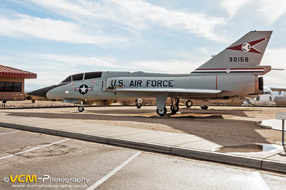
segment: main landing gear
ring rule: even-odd
[[[139,110],[142,106],[143,104],[143,103],[142,99],[139,98],[135,100],[136,106]]]
[[[176,114],[178,112],[179,108],[179,100],[181,99],[177,98],[171,98],[171,107],[170,108],[173,114]]]
[[[193,102],[191,100],[187,100],[185,104],[187,108],[189,108],[193,106]]]
[[[167,112],[167,110],[165,104],[167,99],[167,95],[163,95],[165,94],[161,95],[157,97],[156,97],[157,113],[160,116],[165,116]],[[181,99],[177,98],[171,98],[171,106],[170,108],[172,113],[175,114],[178,112],[179,108],[179,100]]]
[[[204,105],[205,106],[201,106],[201,109],[206,110],[208,109],[208,106]]]
[[[79,112],[83,112],[84,110],[84,106],[79,106],[78,109]]]
[[[167,112],[167,110],[165,106],[163,109],[157,109],[157,114],[161,116],[165,116]]]
[[[204,101],[202,102],[201,102],[200,106],[202,110],[207,110],[209,105],[209,101]]]

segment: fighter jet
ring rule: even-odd
[[[210,99],[225,99],[237,97],[244,97],[248,95],[256,95],[263,92],[263,79],[261,76],[271,71],[271,66],[260,66],[260,63],[272,33],[272,31],[251,31],[235,42],[218,54],[212,57],[211,59],[189,74],[166,74],[138,72],[112,72],[108,71],[102,72],[89,72],[76,74],[69,76],[57,85],[50,86],[28,93],[33,96],[39,96],[46,97],[50,99],[61,99],[65,102],[74,103],[82,103],[78,108],[79,113],[85,110],[82,104],[83,100],[109,99],[120,98],[143,98],[152,97],[156,98],[157,115],[165,116],[167,112],[166,105],[167,98],[171,98],[171,111],[174,115],[179,109],[179,98],[190,99],[201,99],[201,109],[208,109]]]

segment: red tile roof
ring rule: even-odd
[[[2,65],[0,65],[0,77],[11,78],[37,78],[37,74],[21,70],[17,69]]]

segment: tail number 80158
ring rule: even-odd
[[[248,62],[249,60],[249,58],[247,57],[229,57],[229,62]]]

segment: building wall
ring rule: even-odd
[[[22,78],[0,78],[0,82],[22,82],[22,92],[0,92],[0,101],[7,100],[24,100],[25,96],[24,95],[24,79]]]

